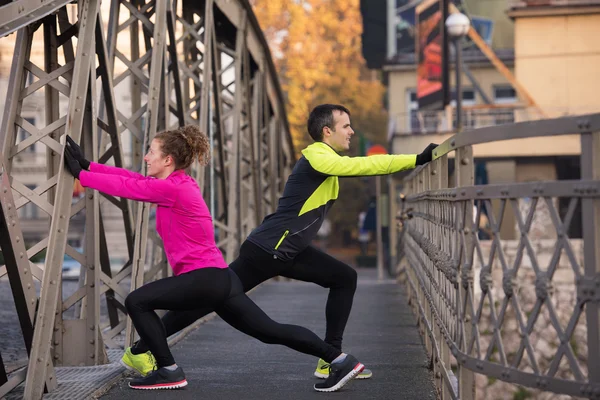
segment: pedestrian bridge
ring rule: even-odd
[[[101,3],[97,0],[38,2],[0,1],[0,41],[12,41],[14,51],[0,134],[0,242],[3,258],[0,268],[0,299],[3,303],[0,356],[0,398],[81,398],[104,394],[105,398],[133,397],[141,394],[126,392],[122,369],[115,361],[136,336],[122,304],[128,293],[146,282],[167,276],[170,271],[153,228],[150,206],[81,190],[62,166],[64,133],[81,143],[89,159],[143,171],[142,154],[158,131],[194,122],[207,132],[214,146],[212,162],[207,168],[192,167],[215,221],[217,242],[229,262],[246,236],[275,206],[295,159],[281,91],[268,48],[247,0],[166,1],[118,0]],[[438,148],[433,162],[404,179],[398,204],[391,203],[403,223],[397,235],[397,280],[375,279],[372,270],[360,271],[360,282],[344,346],[375,372],[371,380],[352,382],[344,391],[344,398],[501,398],[545,392],[600,399],[600,242],[596,227],[600,225],[600,114],[478,129],[451,137]],[[186,390],[158,395],[197,398],[199,393],[216,398],[311,398],[315,360],[278,347],[263,345],[212,319],[173,338],[175,352],[192,384]],[[473,146],[500,140],[578,134],[582,142],[580,180],[474,186]],[[323,334],[325,290],[298,282],[267,282],[250,295],[277,321],[299,323]],[[77,280],[62,280],[65,255],[80,267]],[[505,213],[512,213],[518,239],[503,239]],[[533,235],[532,227],[541,213],[549,223],[542,238]],[[582,238],[569,237],[572,219],[582,218]],[[480,239],[478,229],[483,214],[489,219],[489,239]]]

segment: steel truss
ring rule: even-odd
[[[282,94],[269,50],[249,3],[245,0],[168,1],[112,0],[106,13],[98,0],[81,0],[75,5],[59,1],[48,4],[24,0],[0,6],[0,38],[16,31],[16,42],[0,138],[4,138],[0,172],[0,241],[6,265],[0,267],[0,276],[8,275],[28,355],[28,367],[8,374],[0,358],[0,397],[25,380],[25,398],[37,399],[56,387],[55,365],[99,365],[107,362],[106,348],[122,348],[132,343],[135,334],[123,303],[128,293],[148,281],[166,276],[170,273],[159,239],[153,229],[150,204],[137,204],[86,189],[84,197],[73,198],[74,178],[61,167],[66,133],[81,144],[89,160],[146,172],[142,158],[156,132],[188,124],[196,124],[209,135],[213,151],[209,167],[192,166],[190,173],[197,179],[214,218],[217,243],[229,263],[233,260],[244,237],[274,208],[295,159]],[[35,144],[45,146],[47,178],[31,190],[13,170],[19,155]],[[50,218],[46,237],[27,248],[16,210],[32,204]],[[63,300],[61,271],[64,252],[81,264],[78,290]],[[43,92],[45,117],[44,127],[34,126],[23,116],[23,103],[37,92]],[[114,234],[115,214],[120,222],[120,233],[127,245],[128,261],[114,269],[108,236]],[[67,243],[73,216],[84,220],[84,244],[82,253]],[[43,30],[43,65],[37,65],[32,51],[35,31]],[[47,254],[42,268],[29,260],[44,250]],[[41,283],[40,295],[36,295],[34,280]],[[21,131],[28,133],[24,140],[17,137]]]

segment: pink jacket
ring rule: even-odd
[[[89,171],[82,171],[79,178],[83,187],[89,187],[110,195],[157,204],[156,221],[156,228],[162,240],[167,258],[175,276],[197,269],[207,267],[228,268],[215,242],[211,215],[202,197],[197,183],[182,170],[175,171],[164,180],[147,177],[135,172],[92,162]]]

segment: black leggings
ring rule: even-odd
[[[341,351],[343,334],[351,310],[357,283],[357,275],[354,269],[331,256],[310,246],[296,256],[294,260],[285,262],[278,259],[247,240],[241,245],[239,257],[229,266],[238,275],[245,293],[259,284],[275,276],[281,276],[317,284],[330,289],[326,306],[326,333],[325,342]],[[216,309],[207,306],[191,310],[184,310],[170,311],[163,316],[162,321],[165,327],[167,336],[173,335]],[[143,339],[134,346],[141,351],[148,351]],[[232,326],[238,327],[226,319]]]
[[[136,350],[145,351],[144,346],[155,356],[159,367],[173,365],[175,361],[166,342],[172,328],[169,322],[170,318],[177,318],[177,314],[200,310],[215,310],[222,319],[235,328],[265,343],[285,345],[297,351],[319,357],[330,362],[341,354],[339,350],[323,341],[308,329],[295,325],[279,324],[270,318],[245,294],[242,284],[236,274],[231,269],[204,268],[174,277],[171,277],[152,282],[132,292],[125,300],[126,308],[141,339],[136,346]],[[172,316],[162,322],[154,310],[158,309],[172,310],[165,314]]]

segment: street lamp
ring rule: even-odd
[[[470,28],[470,21],[468,17],[461,13],[453,13],[445,20],[446,31],[453,42],[455,50],[455,58],[456,64],[455,68],[456,74],[456,111],[457,115],[456,122],[456,127],[458,133],[462,130],[462,98],[461,75],[462,66],[461,57],[461,39],[466,36]]]

